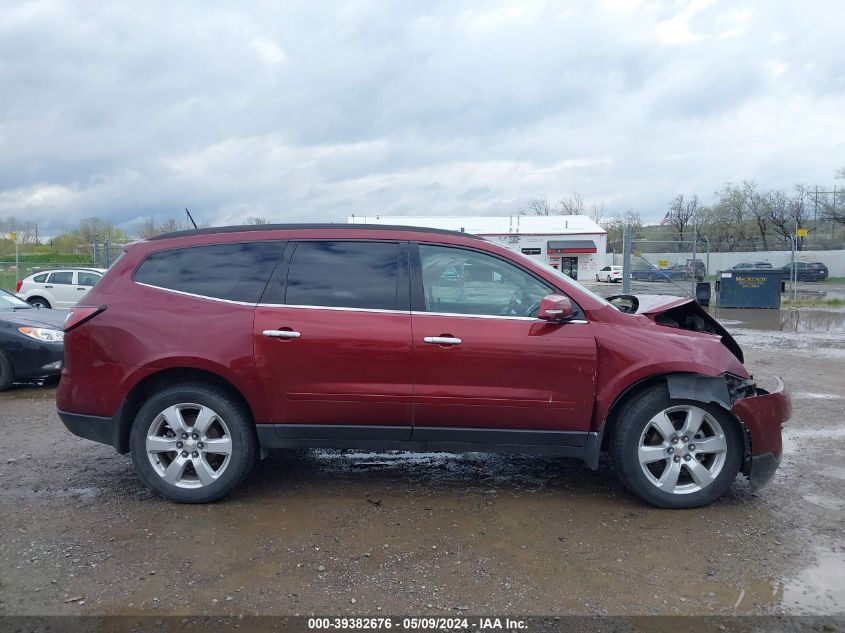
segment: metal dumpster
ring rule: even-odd
[[[718,273],[717,288],[718,292],[716,306],[726,308],[758,308],[779,309],[781,304],[782,274],[781,269],[750,269],[739,271],[722,271]]]

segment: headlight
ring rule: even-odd
[[[17,329],[23,334],[31,338],[48,342],[62,342],[64,334],[63,331],[54,329],[31,327],[21,327]]]

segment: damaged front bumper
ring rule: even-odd
[[[752,490],[757,490],[765,486],[773,477],[780,463],[783,451],[782,436],[782,428],[791,415],[791,400],[781,379],[777,377],[777,385],[771,392],[755,386],[755,394],[736,400],[731,409],[732,413],[740,420],[746,429],[749,443],[747,449],[742,471],[749,479]]]

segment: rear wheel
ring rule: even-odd
[[[45,299],[41,297],[32,297],[27,299],[27,303],[34,307],[39,307],[47,309],[51,309],[51,304]]]
[[[12,385],[14,378],[14,369],[10,359],[9,358],[6,353],[0,350],[0,391],[7,390]]]
[[[742,432],[735,420],[717,405],[688,400],[669,398],[668,390],[662,386],[642,393],[629,404],[615,428],[609,442],[610,453],[623,483],[633,492],[653,505],[666,508],[690,508],[709,504],[721,496],[730,488],[740,468],[744,449]]]
[[[219,389],[203,384],[191,383],[169,387],[153,396],[138,412],[131,431],[130,447],[136,472],[146,485],[160,495],[172,501],[187,503],[204,503],[218,500],[233,491],[243,480],[257,462],[258,446],[253,423],[241,404]]]

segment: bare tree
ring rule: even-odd
[[[145,218],[142,222],[138,230],[138,237],[141,239],[148,239],[161,233],[158,226],[153,218]]]
[[[173,218],[169,218],[162,223],[159,228],[161,233],[169,233],[178,231],[183,229],[182,228],[177,220]]]
[[[631,225],[634,236],[638,235],[642,228],[642,221],[639,213],[629,209],[623,215],[617,214],[601,222],[602,226],[607,232],[607,247],[609,251],[614,253],[621,252],[623,248],[624,230],[626,226]]]
[[[595,222],[600,224],[607,212],[607,208],[605,203],[592,203],[590,215]]]
[[[264,225],[269,223],[266,218],[255,216],[251,217],[248,217],[245,222],[246,225]]]
[[[696,194],[686,197],[682,194],[678,194],[670,204],[670,218],[669,223],[677,240],[682,241],[691,237],[699,235],[704,219],[703,209]],[[678,248],[683,248],[680,244]]]
[[[767,237],[772,219],[771,207],[768,202],[767,196],[759,192],[756,183],[752,181],[744,181],[742,185],[742,191],[744,198],[745,204],[748,214],[755,223],[762,243],[763,250],[767,250],[768,246],[767,241]]]
[[[773,229],[780,237],[784,245],[788,245],[795,234],[797,228],[803,228],[809,219],[809,208],[806,202],[806,190],[801,186],[796,186],[794,195],[788,196],[782,191],[772,192],[768,200],[771,205],[771,221]],[[804,238],[798,238],[796,248],[802,250]]]
[[[841,210],[841,207],[837,205],[837,198],[845,196],[845,192],[839,196],[834,196],[833,200],[828,201],[826,194],[820,201],[822,205],[826,219],[834,221],[838,223],[845,224],[845,211]],[[845,167],[841,167],[836,173],[836,179],[845,179]]]
[[[557,211],[556,215],[585,215],[585,207],[583,198],[579,193],[575,192],[567,197],[560,200],[557,206]]]
[[[526,203],[521,210],[521,214],[526,215],[532,215],[543,216],[556,215],[554,208],[546,198],[531,198]]]

